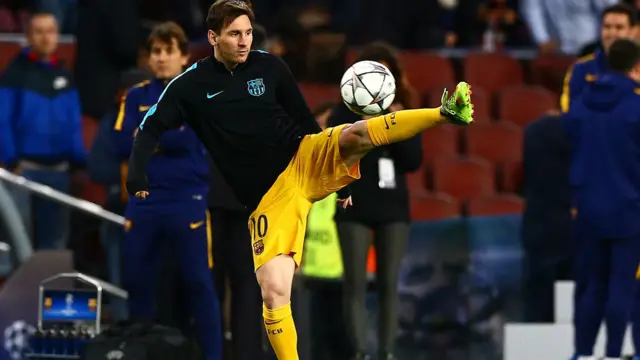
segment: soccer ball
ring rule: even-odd
[[[35,327],[22,320],[18,320],[13,323],[4,330],[4,348],[9,355],[11,359],[16,360],[22,359],[25,352],[29,351],[29,339],[35,332]]]
[[[392,104],[395,97],[396,87],[395,79],[389,69],[382,64],[372,61],[361,61],[356,63],[347,69],[342,78],[340,85],[342,99],[345,105],[352,111],[361,115],[376,115],[381,113],[385,110]]]

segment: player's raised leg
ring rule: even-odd
[[[375,147],[386,145],[410,139],[425,130],[444,123],[452,123],[462,125],[466,125],[472,122],[473,108],[471,101],[470,85],[462,82],[457,85],[454,95],[450,97],[445,89],[442,98],[442,104],[440,108],[426,109],[404,110],[366,120],[359,121],[343,129],[340,134],[340,149],[342,157],[348,167],[354,166],[367,153]]]

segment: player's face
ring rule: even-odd
[[[56,19],[51,15],[39,15],[31,19],[27,36],[29,46],[36,52],[42,56],[47,57],[52,55],[55,51],[57,49],[59,36],[58,29],[58,25]]]
[[[188,61],[188,56],[182,53],[175,38],[171,38],[171,43],[167,43],[157,40],[152,43],[149,56],[149,66],[155,77],[162,79],[172,79],[182,72]]]
[[[233,20],[230,24],[222,29],[219,35],[209,30],[209,42],[217,49],[217,53],[221,61],[233,64],[242,63],[246,61],[252,44],[253,36],[251,22],[247,15],[242,15]]]
[[[631,26],[629,18],[626,14],[616,13],[610,13],[604,16],[601,31],[602,46],[606,52],[615,40],[629,37],[631,33]]]

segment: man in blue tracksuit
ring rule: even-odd
[[[29,45],[14,58],[0,78],[0,162],[10,170],[30,180],[41,183],[68,194],[70,185],[70,169],[85,167],[86,153],[82,138],[81,115],[79,96],[69,72],[64,68],[55,55],[58,42],[58,26],[53,15],[40,13],[30,18],[27,34]],[[33,234],[37,249],[63,249],[68,241],[70,213],[69,208],[39,197],[32,198],[27,190],[17,189],[12,193],[28,230],[35,224]]]
[[[124,269],[123,273],[124,285],[129,294],[128,308],[130,318],[155,318],[155,299],[159,269],[166,242],[179,263],[184,286],[206,360],[220,360],[222,338],[219,303],[214,290],[212,267],[210,217],[207,211],[207,200],[209,163],[205,150],[192,129],[185,127],[166,132],[160,139],[156,153],[150,162],[147,171],[153,194],[143,200],[131,196],[126,211],[125,239],[123,247]],[[123,161],[128,159],[136,131],[149,107],[158,101],[166,86],[168,81],[181,73],[188,60],[188,41],[182,29],[174,23],[169,22],[156,26],[149,37],[148,48],[150,53],[149,64],[156,78],[150,81],[145,81],[132,88],[123,100],[113,133],[117,151]]]
[[[606,359],[620,359],[624,334],[635,303],[640,257],[640,171],[640,75],[640,47],[630,40],[617,40],[611,45],[607,59],[609,72],[600,77],[587,87],[580,98],[563,117],[563,126],[571,143],[571,162],[569,178],[572,189],[572,203],[574,210],[573,230],[576,242],[574,264],[576,287],[583,289],[583,293],[578,299],[574,313],[575,341],[575,355],[579,360],[592,359],[595,340],[604,317],[607,336]]]
[[[609,7],[604,10],[601,18],[602,22],[600,30],[600,36],[602,48],[594,53],[580,58],[569,69],[565,77],[561,99],[561,108],[562,112],[567,112],[572,104],[581,94],[586,88],[589,83],[594,81],[607,71],[607,62],[606,58],[609,48],[614,41],[621,38],[628,38],[636,22],[635,9],[627,4],[617,4]]]

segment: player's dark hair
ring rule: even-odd
[[[411,100],[412,89],[407,79],[401,64],[397,50],[392,46],[384,42],[373,42],[363,48],[356,61],[362,61],[366,60],[380,62],[385,62],[396,81],[396,94],[394,102],[402,104],[405,107],[411,107]]]
[[[254,13],[249,2],[242,0],[218,0],[210,6],[206,20],[207,28],[219,34],[223,28],[227,26],[237,18],[243,15],[249,16],[248,17],[252,23],[255,19]]]
[[[170,45],[174,38],[180,51],[183,55],[189,54],[189,41],[187,36],[183,29],[176,23],[172,21],[168,21],[157,25],[153,27],[147,39],[146,46],[146,50],[150,52],[154,42],[159,42]]]
[[[609,14],[622,14],[627,16],[629,21],[629,25],[632,26],[636,25],[637,19],[636,10],[631,6],[625,3],[620,3],[608,7],[603,11],[601,19],[604,20],[605,16]]]
[[[631,71],[634,66],[640,61],[640,46],[633,41],[628,39],[617,39],[610,47],[607,56],[608,65],[611,71],[623,73],[627,73]]]

